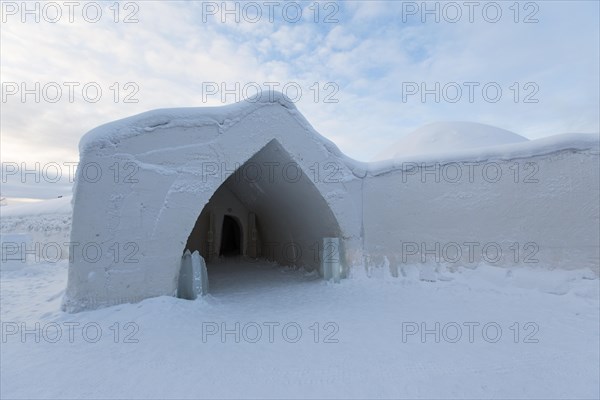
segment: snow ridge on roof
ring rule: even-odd
[[[95,147],[115,144],[124,139],[155,130],[159,128],[204,126],[209,125],[218,125],[222,131],[232,124],[240,120],[257,109],[272,104],[278,104],[291,111],[297,110],[293,102],[284,94],[274,91],[264,91],[240,102],[228,105],[216,106],[155,109],[129,117],[104,124],[91,130],[82,137],[79,143],[79,152],[84,153]]]
[[[146,112],[102,125],[86,133],[80,141],[79,147],[81,155],[97,147],[111,147],[125,139],[159,129],[175,127],[198,127],[210,125],[217,125],[220,132],[224,133],[231,126],[241,121],[257,109],[271,105],[278,105],[287,109],[291,116],[303,126],[308,138],[319,142],[333,155],[337,157],[358,177],[369,175],[376,175],[402,169],[409,163],[429,164],[459,162],[482,162],[494,160],[507,160],[538,156],[565,151],[589,151],[595,154],[600,154],[600,142],[598,134],[563,134],[530,141],[509,131],[505,131],[514,137],[504,135],[504,144],[473,148],[428,154],[400,155],[390,160],[371,162],[363,162],[353,159],[341,152],[334,143],[317,132],[300,112],[289,98],[280,92],[272,91],[264,91],[252,97],[233,104],[214,107],[196,107],[159,109]],[[488,127],[498,130],[501,128]]]
[[[441,165],[455,163],[506,161],[543,156],[567,151],[576,152],[589,152],[596,155],[600,155],[600,140],[598,134],[590,134],[573,133],[569,134],[561,134],[529,141],[479,148],[468,149],[443,153],[420,154],[404,156],[389,160],[371,162],[368,166],[368,174],[377,175],[397,170],[402,170],[408,168],[414,168],[416,164],[423,166],[436,164]]]

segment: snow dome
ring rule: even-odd
[[[378,155],[375,159],[382,160],[396,158],[403,156],[419,154],[444,153],[469,149],[491,147],[508,144],[526,142],[528,139],[515,133],[503,129],[488,125],[470,122],[437,122],[422,127],[405,136]]]

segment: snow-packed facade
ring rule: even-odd
[[[319,270],[329,256],[339,257],[343,277],[353,273],[385,271],[397,276],[405,264],[466,264],[491,263],[499,266],[533,262],[548,268],[592,267],[597,273],[599,256],[599,139],[590,135],[569,135],[438,157],[396,160],[370,164],[357,162],[342,154],[335,145],[317,133],[286,97],[276,93],[264,93],[258,97],[233,105],[220,107],[156,110],[104,125],[86,134],[79,145],[81,155],[73,199],[73,220],[68,285],[63,304],[66,311],[77,311],[177,293],[182,259],[185,250],[198,251],[208,264],[224,255],[267,259],[282,264]],[[339,238],[339,249],[322,248],[324,238]]]

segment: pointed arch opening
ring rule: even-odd
[[[340,237],[339,225],[329,205],[305,171],[293,159],[277,140],[272,140],[246,162],[233,168],[229,164],[223,167],[233,171],[214,193],[201,212],[188,239],[186,248],[193,252],[197,250],[206,261],[209,277],[222,268],[224,259],[234,257],[241,263],[260,260],[276,263],[283,266],[302,267],[307,270],[320,270],[323,237]],[[229,261],[226,267],[232,269]]]

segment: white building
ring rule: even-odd
[[[71,312],[176,293],[182,255],[186,249],[198,250],[210,266],[217,257],[231,255],[272,260],[282,264],[320,270],[324,258],[339,256],[343,275],[384,270],[397,277],[406,264],[492,264],[501,266],[530,263],[549,268],[589,268],[599,271],[599,139],[592,135],[566,135],[451,154],[398,159],[377,163],[361,163],[344,156],[335,145],[317,133],[291,103],[280,94],[264,93],[260,97],[233,105],[214,108],[169,109],[152,111],[101,126],[86,134],[80,144],[80,163],[74,193],[71,241],[78,243],[71,256],[64,308]],[[340,238],[340,248],[323,249],[323,238]]]

